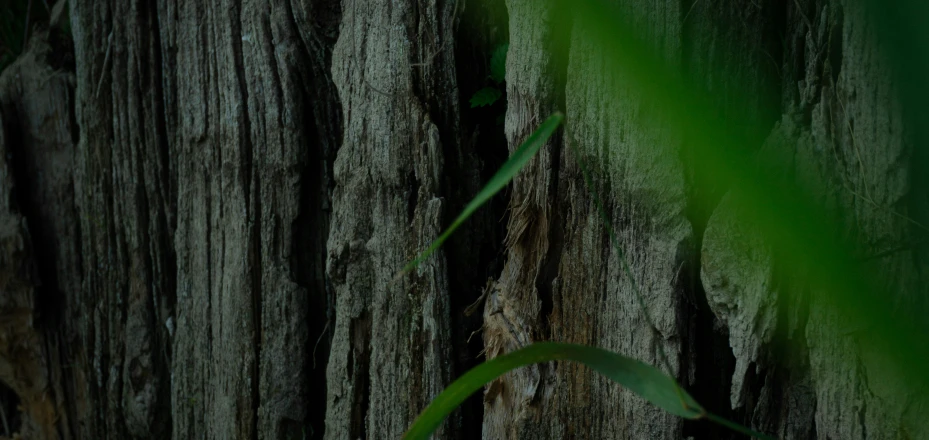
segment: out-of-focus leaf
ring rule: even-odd
[[[761,167],[733,132],[736,127],[751,127],[750,121],[717,118],[709,109],[714,108],[710,96],[682,79],[677,69],[658,57],[650,44],[638,36],[648,34],[634,27],[632,20],[601,0],[560,1],[575,14],[573,29],[583,31],[582,37],[603,50],[606,67],[619,72],[626,84],[659,110],[665,127],[678,133],[695,152],[687,164],[713,179],[713,184],[732,190],[745,206],[746,218],[740,219],[758,229],[780,258],[780,267],[796,281],[801,282],[817,295],[817,301],[840,314],[845,320],[869,329],[869,336],[881,341],[877,349],[902,373],[915,382],[925,383],[925,372],[929,367],[929,330],[925,324],[898,318],[881,287],[889,284],[854,256],[854,244],[842,241],[824,209],[812,196],[819,189],[783,180],[781,164],[792,163],[787,151],[775,151],[768,155],[776,160]],[[603,90],[603,94],[621,99],[616,90]],[[698,200],[693,203],[713,204],[713,200]]]
[[[502,96],[502,92],[498,89],[494,87],[486,87],[477,91],[470,100],[470,103],[472,108],[492,105],[494,103]]]
[[[506,61],[509,44],[508,43],[504,43],[496,47],[492,55],[490,64],[491,76],[492,79],[499,84],[505,81]]]

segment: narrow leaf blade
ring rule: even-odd
[[[421,255],[404,267],[398,276],[408,272],[417,266],[442,245],[455,230],[481,206],[488,201],[508,183],[512,180],[519,171],[535,154],[561,124],[564,118],[563,114],[555,113],[542,123],[537,130],[533,132],[513,154],[452,223]]]
[[[449,414],[470,395],[495,379],[514,369],[533,364],[558,360],[568,360],[582,363],[668,412],[689,419],[698,419],[707,414],[696,401],[678,386],[674,380],[656,368],[636,360],[603,349],[573,344],[544,342],[530,345],[517,351],[494,358],[470,370],[446,388],[419,416],[404,436],[406,440],[427,439]]]

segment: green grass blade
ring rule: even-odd
[[[656,368],[636,360],[603,349],[574,344],[543,342],[530,345],[514,352],[499,356],[472,369],[450,385],[422,412],[404,436],[405,440],[427,439],[441,424],[446,417],[470,395],[495,379],[516,368],[556,360],[568,360],[582,363],[671,414],[690,419],[700,419],[709,415],[695,400],[679,387],[673,379]],[[713,420],[720,419],[725,426],[762,438],[766,437],[714,415]]]
[[[700,418],[706,413],[690,396],[683,392],[679,395],[674,380],[655,368],[639,361],[602,349],[572,344],[544,342],[530,345],[522,349],[496,357],[472,369],[446,388],[420,415],[404,436],[406,440],[425,439],[441,424],[444,419],[470,395],[503,374],[520,367],[557,360],[570,360],[582,363],[623,386],[670,413],[692,419]]]
[[[555,113],[542,123],[537,130],[533,132],[502,166],[498,171],[445,231],[417,258],[405,266],[398,276],[408,272],[416,267],[442,245],[459,226],[466,220],[481,206],[488,201],[508,183],[512,180],[519,171],[535,154],[561,124],[565,117],[560,113]]]

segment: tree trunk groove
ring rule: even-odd
[[[917,389],[894,379],[871,353],[867,330],[844,322],[807,287],[786,276],[767,243],[739,220],[740,201],[690,164],[697,150],[658,123],[662,112],[604,62],[605,49],[573,22],[572,12],[552,0],[491,2],[420,0],[244,0],[174,1],[70,0],[70,37],[57,26],[37,26],[26,52],[0,75],[0,360],[0,438],[49,439],[198,438],[235,439],[397,439],[438,392],[475,364],[537,341],[555,340],[603,347],[663,368],[705,406],[736,421],[784,439],[872,439],[929,438],[923,424],[929,405]],[[887,299],[916,316],[927,311],[922,211],[926,197],[895,87],[865,10],[852,0],[667,1],[610,0],[643,31],[651,49],[683,78],[719,98],[714,113],[766,128],[764,137],[745,136],[745,152],[780,151],[795,159],[783,172],[790,179],[828,182],[817,198],[887,276]],[[497,379],[450,417],[435,435],[442,439],[738,438],[722,427],[673,417],[579,364],[557,362],[523,368]],[[508,156],[555,110],[568,120],[505,191],[473,217],[445,246],[405,277],[396,273],[440,234]],[[489,107],[469,109],[468,98],[487,83],[490,53],[508,41],[505,99]],[[623,253],[616,252],[581,172],[580,162],[588,164]],[[635,298],[639,286],[648,318]],[[715,200],[708,210],[696,198]]]

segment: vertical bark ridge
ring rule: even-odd
[[[312,379],[315,343],[323,329],[309,318],[325,319],[325,280],[318,274],[328,221],[324,211],[328,202],[329,161],[337,146],[339,112],[327,70],[334,18],[326,2],[296,5],[285,1],[263,2],[216,2],[205,8],[179,11],[176,32],[179,43],[177,65],[191,70],[183,73],[182,96],[196,97],[179,104],[182,117],[178,128],[180,147],[178,244],[179,254],[178,335],[177,342],[175,400],[181,422],[175,424],[175,436],[184,437],[208,430],[217,438],[295,438],[308,434],[315,437],[323,430],[319,419],[312,416],[322,385]]]
[[[606,53],[588,35],[580,22],[572,34],[566,96],[567,125],[561,178],[565,191],[558,201],[565,218],[564,255],[559,265],[558,286],[552,324],[558,339],[606,348],[657,366],[672,376],[679,374],[682,339],[676,312],[682,293],[678,282],[692,237],[691,226],[685,215],[684,173],[679,157],[682,141],[663,127],[662,114],[622,79],[623,73],[609,71],[617,66],[603,60]],[[564,421],[553,425],[553,432],[561,434],[638,438],[679,438],[682,421],[663,412],[606,379],[582,367],[566,364],[558,373],[558,395],[564,395],[554,412]],[[650,42],[657,56],[672,67],[681,65],[679,2],[646,3],[633,1],[614,3],[641,40]],[[620,244],[622,255],[613,249],[590,190],[585,185],[577,162],[584,160],[594,177],[595,192],[601,197]],[[645,312],[632,290],[640,289]],[[632,279],[624,272],[624,259],[632,272]],[[659,350],[667,353],[668,366]],[[570,420],[582,421],[576,428]]]
[[[13,161],[0,163],[0,317],[0,379],[24,407],[22,431],[38,438],[398,438],[423,407],[474,360],[467,336],[480,324],[488,359],[542,339],[576,342],[608,348],[665,368],[655,348],[664,347],[675,374],[707,405],[729,405],[737,420],[785,438],[891,438],[924,433],[921,417],[929,406],[910,386],[896,381],[874,353],[868,330],[843,321],[806,286],[799,285],[751,228],[739,222],[740,201],[686,164],[698,151],[661,127],[661,114],[603,62],[602,48],[588,42],[580,25],[561,35],[555,22],[574,19],[548,1],[496,4],[509,9],[506,99],[495,108],[464,111],[468,96],[482,86],[484,58],[502,38],[454,29],[466,11],[463,0],[315,0],[107,1],[71,0],[76,63],[74,79],[44,50],[33,51],[0,78],[0,145]],[[862,8],[848,0],[755,1],[736,6],[715,0],[651,2],[614,0],[659,55],[720,101],[711,111],[722,120],[745,119],[749,128],[736,133],[747,150],[787,152],[792,159],[783,178],[822,184],[816,196],[836,220],[836,234],[861,241],[858,253],[892,280],[884,285],[903,319],[917,319],[926,306],[920,241],[926,229],[912,221],[919,178],[892,79]],[[581,366],[554,362],[521,369],[493,382],[483,393],[483,424],[460,433],[480,410],[450,417],[437,437],[518,438],[726,436],[724,432],[680,422]],[[394,274],[434,239],[506,156],[555,109],[566,111],[568,124],[513,181],[505,227],[493,227],[503,209],[482,212],[426,263],[399,280]],[[593,165],[594,179],[656,328],[650,329],[576,164],[580,158]],[[463,316],[489,273],[496,278],[488,285],[482,324]],[[502,133],[487,128],[503,105],[507,106]],[[18,340],[40,349],[22,351]]]
[[[72,13],[77,66],[76,119],[80,127],[75,174],[76,201],[80,215],[81,249],[84,278],[79,289],[66,293],[74,300],[69,311],[73,332],[84,341],[73,345],[87,350],[86,356],[78,351],[71,381],[75,389],[74,401],[95,403],[77,406],[74,418],[89,421],[78,426],[79,437],[109,438],[146,437],[170,432],[168,333],[163,321],[173,295],[173,253],[167,221],[173,208],[170,185],[163,179],[170,175],[164,128],[158,54],[157,21],[152,8],[137,2],[109,4],[73,2]]]
[[[550,278],[542,272],[551,251],[549,240],[553,219],[554,183],[558,157],[557,142],[550,140],[514,179],[510,198],[504,266],[501,273],[488,292],[484,310],[484,348],[488,359],[547,338],[543,309],[545,286],[540,291],[539,282]],[[509,50],[506,64],[507,104],[505,131],[510,152],[514,151],[537,126],[554,111],[559,94],[556,88],[552,33],[547,21],[555,19],[553,3],[508,1],[509,19]],[[547,383],[550,365],[534,365],[515,371],[495,380],[485,391],[483,434],[485,438],[509,438],[520,437],[547,438],[543,405],[550,397],[551,390]]]
[[[440,251],[403,279],[393,280],[396,272],[440,234],[446,204],[442,186],[444,165],[444,142],[455,142],[456,137],[446,122],[456,120],[457,99],[451,99],[438,87],[455,89],[454,68],[454,46],[443,47],[452,25],[455,2],[413,1],[382,3],[347,0],[343,2],[342,30],[333,54],[333,75],[345,113],[344,137],[335,162],[332,223],[328,244],[327,272],[335,294],[336,314],[327,376],[328,394],[326,438],[342,438],[349,435],[376,438],[400,436],[420,410],[450,382],[452,368],[448,277],[444,251]],[[438,437],[452,436],[452,430],[442,430]]]

